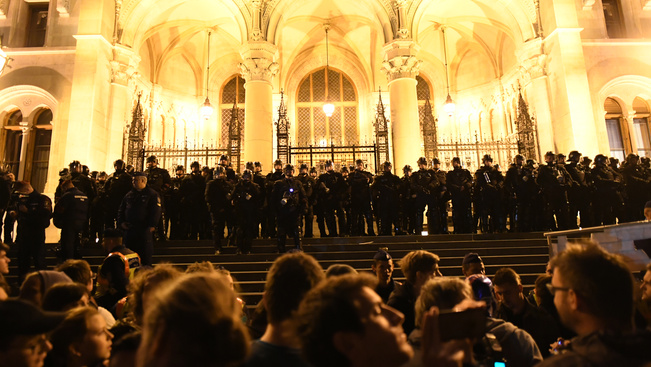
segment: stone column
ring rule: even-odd
[[[122,149],[124,132],[124,128],[126,124],[130,119],[133,98],[129,84],[136,72],[140,58],[135,55],[132,49],[121,45],[116,45],[113,51],[113,59],[110,63],[111,67],[111,80],[110,97],[108,114],[106,162],[105,164],[107,172],[112,172],[113,168],[113,161],[122,157]]]
[[[637,140],[637,136],[635,130],[634,122],[636,111],[633,111],[631,107],[628,112],[627,116],[625,116],[625,120],[627,124],[628,134],[630,138],[631,152],[632,153],[638,154],[638,149],[639,149]],[[622,135],[626,134],[622,130]]]
[[[26,165],[27,159],[27,150],[29,145],[30,133],[31,128],[30,128],[28,120],[28,116],[23,116],[23,120],[19,124],[21,128],[22,137],[20,151],[20,158],[18,175],[15,180],[24,180],[25,176]]]
[[[410,40],[395,40],[383,46],[386,57],[381,69],[387,77],[389,93],[392,135],[392,147],[394,160],[393,166],[398,172],[406,163],[414,166],[416,161],[422,154],[422,141],[420,137],[420,130],[418,104],[416,89],[416,79],[422,62],[415,57],[420,48],[417,44]]]
[[[273,107],[272,80],[280,68],[274,60],[277,50],[276,46],[266,41],[249,41],[241,48],[240,53],[244,61],[239,65],[242,75],[245,80],[246,97],[245,104],[245,121],[243,141],[243,147],[241,163],[252,161],[259,161],[265,166],[270,166],[273,161]]]

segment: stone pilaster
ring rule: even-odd
[[[276,46],[266,41],[248,41],[240,50],[243,62],[239,64],[240,71],[246,82],[245,119],[242,162],[259,161],[266,165],[271,165],[273,161],[273,95],[272,80],[279,70],[279,66],[275,61],[277,50]]]
[[[414,41],[400,39],[384,45],[385,60],[382,64],[382,70],[387,77],[390,100],[390,108],[392,127],[392,145],[394,161],[393,167],[402,167],[406,164],[413,165],[422,153],[420,137],[420,132],[418,105],[416,90],[416,78],[422,61],[417,59],[416,55],[420,48]]]

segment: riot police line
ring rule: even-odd
[[[134,171],[121,160],[115,161],[113,174],[90,172],[76,160],[60,173],[60,184],[55,194],[55,209],[68,190],[75,189],[68,196],[87,203],[86,213],[81,209],[55,216],[55,225],[62,229],[62,248],[65,258],[78,255],[75,249],[87,242],[99,242],[105,228],[118,228],[126,232],[124,220],[120,224],[120,210],[132,210],[131,218],[156,216],[153,236],[157,241],[172,240],[212,239],[217,254],[226,246],[237,246],[238,253],[250,253],[253,238],[277,238],[278,251],[285,252],[286,237],[293,237],[292,247],[301,249],[301,238],[316,236],[315,221],[319,236],[366,236],[387,235],[458,233],[485,233],[559,230],[644,220],[644,203],[650,199],[651,169],[648,158],[630,154],[620,166],[617,159],[598,154],[593,161],[574,150],[568,156],[547,152],[542,164],[518,155],[505,172],[487,155],[483,156],[482,165],[474,174],[464,169],[458,156],[452,159],[452,171],[443,171],[437,158],[430,161],[422,157],[416,161],[417,170],[405,165],[402,176],[394,175],[391,163],[385,162],[377,174],[366,171],[364,162],[358,159],[355,165],[336,170],[333,161],[325,162],[325,172],[319,174],[316,168],[302,164],[296,173],[294,166],[275,161],[273,170],[265,175],[260,162],[249,162],[241,175],[235,172],[224,155],[216,168],[203,167],[197,162],[191,163],[189,173],[180,165],[172,178],[153,155],[147,159],[147,169],[136,176],[146,177],[147,191],[131,199],[154,203],[149,210],[138,209],[138,203],[124,206],[124,200],[134,188]],[[15,188],[6,208],[10,214],[5,217],[5,242],[11,243],[13,220],[20,215],[17,209],[28,196]],[[76,244],[63,246],[65,240]],[[155,214],[157,204],[161,214]]]

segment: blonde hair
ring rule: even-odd
[[[138,366],[144,367],[157,366],[204,366],[208,367],[235,366],[242,364],[248,352],[249,340],[248,333],[240,319],[240,306],[237,301],[235,293],[231,290],[227,281],[219,274],[201,272],[183,276],[169,284],[152,297],[152,306],[148,307],[144,319],[142,339],[137,358]]]

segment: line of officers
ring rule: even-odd
[[[159,167],[156,156],[147,157],[146,186],[158,194],[161,214],[155,226],[154,237],[160,241],[167,239],[213,239],[216,254],[226,245],[238,247],[238,252],[250,253],[253,237],[277,238],[279,251],[284,252],[287,237],[293,237],[293,247],[301,249],[301,237],[314,237],[314,217],[321,237],[375,235],[375,222],[380,235],[421,234],[426,216],[428,234],[448,233],[448,212],[451,206],[454,233],[490,233],[507,231],[507,222],[511,231],[533,231],[560,230],[644,219],[644,205],[651,197],[651,169],[648,158],[630,154],[620,166],[617,159],[598,154],[593,161],[573,150],[568,156],[547,152],[541,165],[518,154],[504,175],[489,154],[483,157],[481,166],[474,174],[463,168],[459,157],[452,158],[452,171],[442,171],[437,157],[430,162],[423,156],[417,160],[417,171],[405,165],[402,177],[393,174],[391,162],[385,162],[376,176],[366,170],[363,160],[357,160],[355,165],[336,170],[332,161],[326,161],[324,173],[318,174],[316,168],[301,164],[298,171],[278,160],[274,162],[274,170],[265,175],[259,162],[249,162],[240,176],[234,171],[225,155],[221,156],[217,168],[207,168],[193,161],[187,174],[183,166],[176,166],[176,177],[171,177],[166,169]],[[77,161],[71,163],[69,170],[62,172],[61,182],[68,180],[87,197],[90,204],[87,224],[82,231],[82,238],[99,239],[105,228],[120,228],[119,213],[123,200],[134,187],[133,173],[122,160],[116,160],[112,175],[89,175]],[[55,204],[63,193],[59,187],[55,196]],[[141,215],[152,215],[144,210]]]

